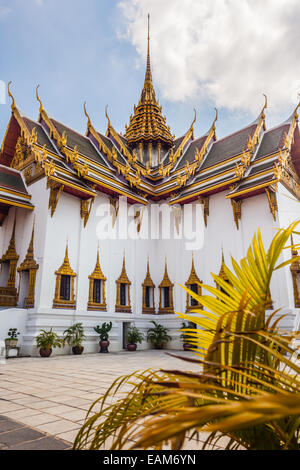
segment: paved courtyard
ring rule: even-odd
[[[198,370],[198,365],[185,363],[175,358],[168,356],[165,351],[150,350],[144,351],[112,353],[106,354],[89,354],[81,356],[56,356],[48,358],[24,358],[10,359],[0,365],[0,415],[30,428],[42,434],[41,438],[50,437],[64,441],[69,448],[83,423],[87,412],[92,402],[100,396],[111,384],[116,377],[138,370],[143,370],[149,368],[164,368]],[[180,355],[191,356],[190,352],[180,351]],[[197,448],[193,442],[187,444],[189,448]],[[26,446],[36,444],[27,442]],[[1,441],[1,426],[0,428],[0,443]],[[176,355],[179,351],[173,351]],[[13,428],[10,432],[15,432]]]

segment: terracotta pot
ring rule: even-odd
[[[100,347],[100,351],[98,352],[103,353],[108,353],[109,351],[108,352],[108,347],[110,343],[108,340],[106,341],[100,341],[99,343]]]
[[[130,351],[136,351],[137,347],[137,345],[135,344],[127,344],[127,350]]]
[[[49,357],[52,353],[52,348],[44,349],[46,348],[40,348],[39,353],[40,351],[40,356],[43,357]]]
[[[7,346],[8,348],[8,346],[13,348],[17,346],[18,342],[18,339],[5,339],[5,346]]]
[[[83,353],[84,349],[84,347],[79,345],[74,346],[72,347],[72,351],[74,355],[81,355]]]

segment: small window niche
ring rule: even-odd
[[[65,256],[63,263],[59,269],[55,273],[56,277],[55,296],[53,302],[53,308],[59,308],[66,309],[64,308],[72,309],[76,309],[75,294],[75,283],[76,273],[72,269],[70,265],[68,254],[68,243],[67,241]]]
[[[16,251],[15,236],[16,218],[15,218],[11,237],[7,251],[5,253],[0,260],[1,272],[0,300],[0,306],[8,306],[10,307],[17,306],[18,293],[16,287],[16,280],[17,264],[19,257]]]
[[[199,296],[201,296],[202,292],[202,289],[200,284],[202,283],[199,278],[196,272],[194,264],[194,256],[193,254],[192,261],[192,265],[190,275],[185,285],[187,288]],[[203,307],[197,300],[188,293],[186,295],[186,311],[187,313],[191,311],[196,308],[200,308],[202,309]]]
[[[165,260],[165,270],[164,277],[160,285],[159,286],[160,293],[159,302],[159,314],[173,314],[174,312],[173,295],[173,289],[174,285],[170,280],[168,275],[167,266],[167,260]]]
[[[145,314],[155,314],[154,293],[155,286],[153,282],[150,273],[149,264],[149,260],[148,258],[147,265],[147,271],[145,279],[142,285],[142,313]]]
[[[25,259],[19,266],[18,271],[20,276],[20,280],[19,301],[21,307],[28,308],[33,308],[35,301],[35,287],[36,277],[37,271],[39,267],[34,258],[34,225],[33,225],[31,238],[30,242]]]
[[[89,277],[89,291],[88,310],[93,310],[106,311],[107,307],[106,303],[105,288],[106,277],[103,274],[100,266],[99,253],[99,247],[98,245],[97,254],[97,258],[95,267],[93,273]]]
[[[115,308],[116,312],[124,312],[131,313],[130,290],[131,282],[128,277],[126,272],[125,259],[125,253],[123,259],[123,264],[121,273],[120,277],[116,281],[116,303]]]

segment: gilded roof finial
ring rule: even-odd
[[[108,121],[108,130],[111,126],[111,122],[109,117],[108,114],[107,109],[108,111],[108,105],[106,105],[105,110],[105,115]]]
[[[218,118],[218,110],[216,107],[215,110],[216,114],[214,120],[212,124],[212,128],[215,128],[215,123],[217,122]]]
[[[130,118],[129,124],[126,129],[125,136],[128,143],[133,147],[139,143],[143,143],[147,145],[151,142],[153,144],[163,144],[167,147],[172,147],[174,139],[162,115],[162,111],[156,98],[155,91],[153,86],[152,79],[150,56],[150,15],[148,15],[147,55],[147,60],[144,85],[138,105],[134,107],[134,114]]]
[[[191,124],[190,128],[193,129],[193,127],[196,121],[197,117],[197,112],[195,108],[194,109],[194,118]]]
[[[148,13],[148,27],[147,46],[147,61],[145,79],[145,86],[153,84],[152,83],[151,62],[150,61],[150,16]]]
[[[9,96],[12,100],[11,108],[13,112],[16,108],[15,100],[12,94],[10,88],[10,84],[11,86],[12,81],[9,81],[8,86],[8,94]]]
[[[298,91],[298,103],[295,109],[294,113],[294,117],[297,121],[298,119],[298,109],[300,105],[300,94]]]
[[[265,103],[263,109],[263,110],[267,108],[268,106],[268,104],[267,95],[263,93],[263,95],[265,98]]]
[[[37,85],[36,90],[36,96],[37,100],[40,104],[40,108],[39,111],[41,114],[43,110],[44,112],[44,108],[41,100],[38,93],[38,88],[39,90],[40,85]]]
[[[87,125],[88,129],[90,129],[90,128],[92,124],[91,125],[91,120],[89,114],[87,113],[86,106],[86,100],[84,103],[84,113],[88,120]]]

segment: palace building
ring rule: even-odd
[[[122,350],[128,326],[133,323],[145,333],[154,319],[169,328],[173,339],[169,348],[180,348],[179,330],[181,322],[174,312],[191,312],[197,305],[178,284],[185,285],[200,294],[201,288],[198,283],[213,284],[212,272],[225,276],[223,262],[230,264],[230,255],[238,260],[244,256],[255,232],[260,227],[266,247],[278,228],[286,226],[300,216],[300,137],[298,123],[298,105],[286,121],[271,129],[266,129],[265,118],[267,100],[253,123],[221,139],[217,138],[216,130],[217,114],[208,131],[199,137],[195,135],[196,115],[183,136],[174,137],[155,94],[150,63],[150,41],[148,32],[148,50],[144,86],[123,133],[116,131],[106,111],[108,123],[105,134],[95,128],[85,105],[86,133],[82,135],[51,117],[41,100],[38,87],[35,91],[40,111],[36,121],[24,116],[18,108],[9,85],[8,90],[11,101],[11,115],[1,147],[0,160],[0,339],[4,339],[9,328],[17,327],[21,333],[20,344],[24,354],[36,355],[35,337],[43,327],[61,333],[74,322],[82,322],[87,336],[85,352],[98,352],[98,337],[92,328],[104,321],[112,321],[111,350]],[[97,228],[101,207],[108,204],[112,226],[118,223],[120,196],[126,197],[127,209],[133,208],[133,219],[137,234],[143,229],[143,209],[166,204],[170,209],[172,231],[180,233],[185,205],[191,205],[203,233],[203,244],[195,250],[188,249],[184,237],[112,238],[99,239]],[[300,264],[296,262],[275,273],[271,286],[272,310],[282,306],[282,313],[288,313],[283,326],[296,329],[300,310]],[[140,348],[149,347],[145,341]]]

